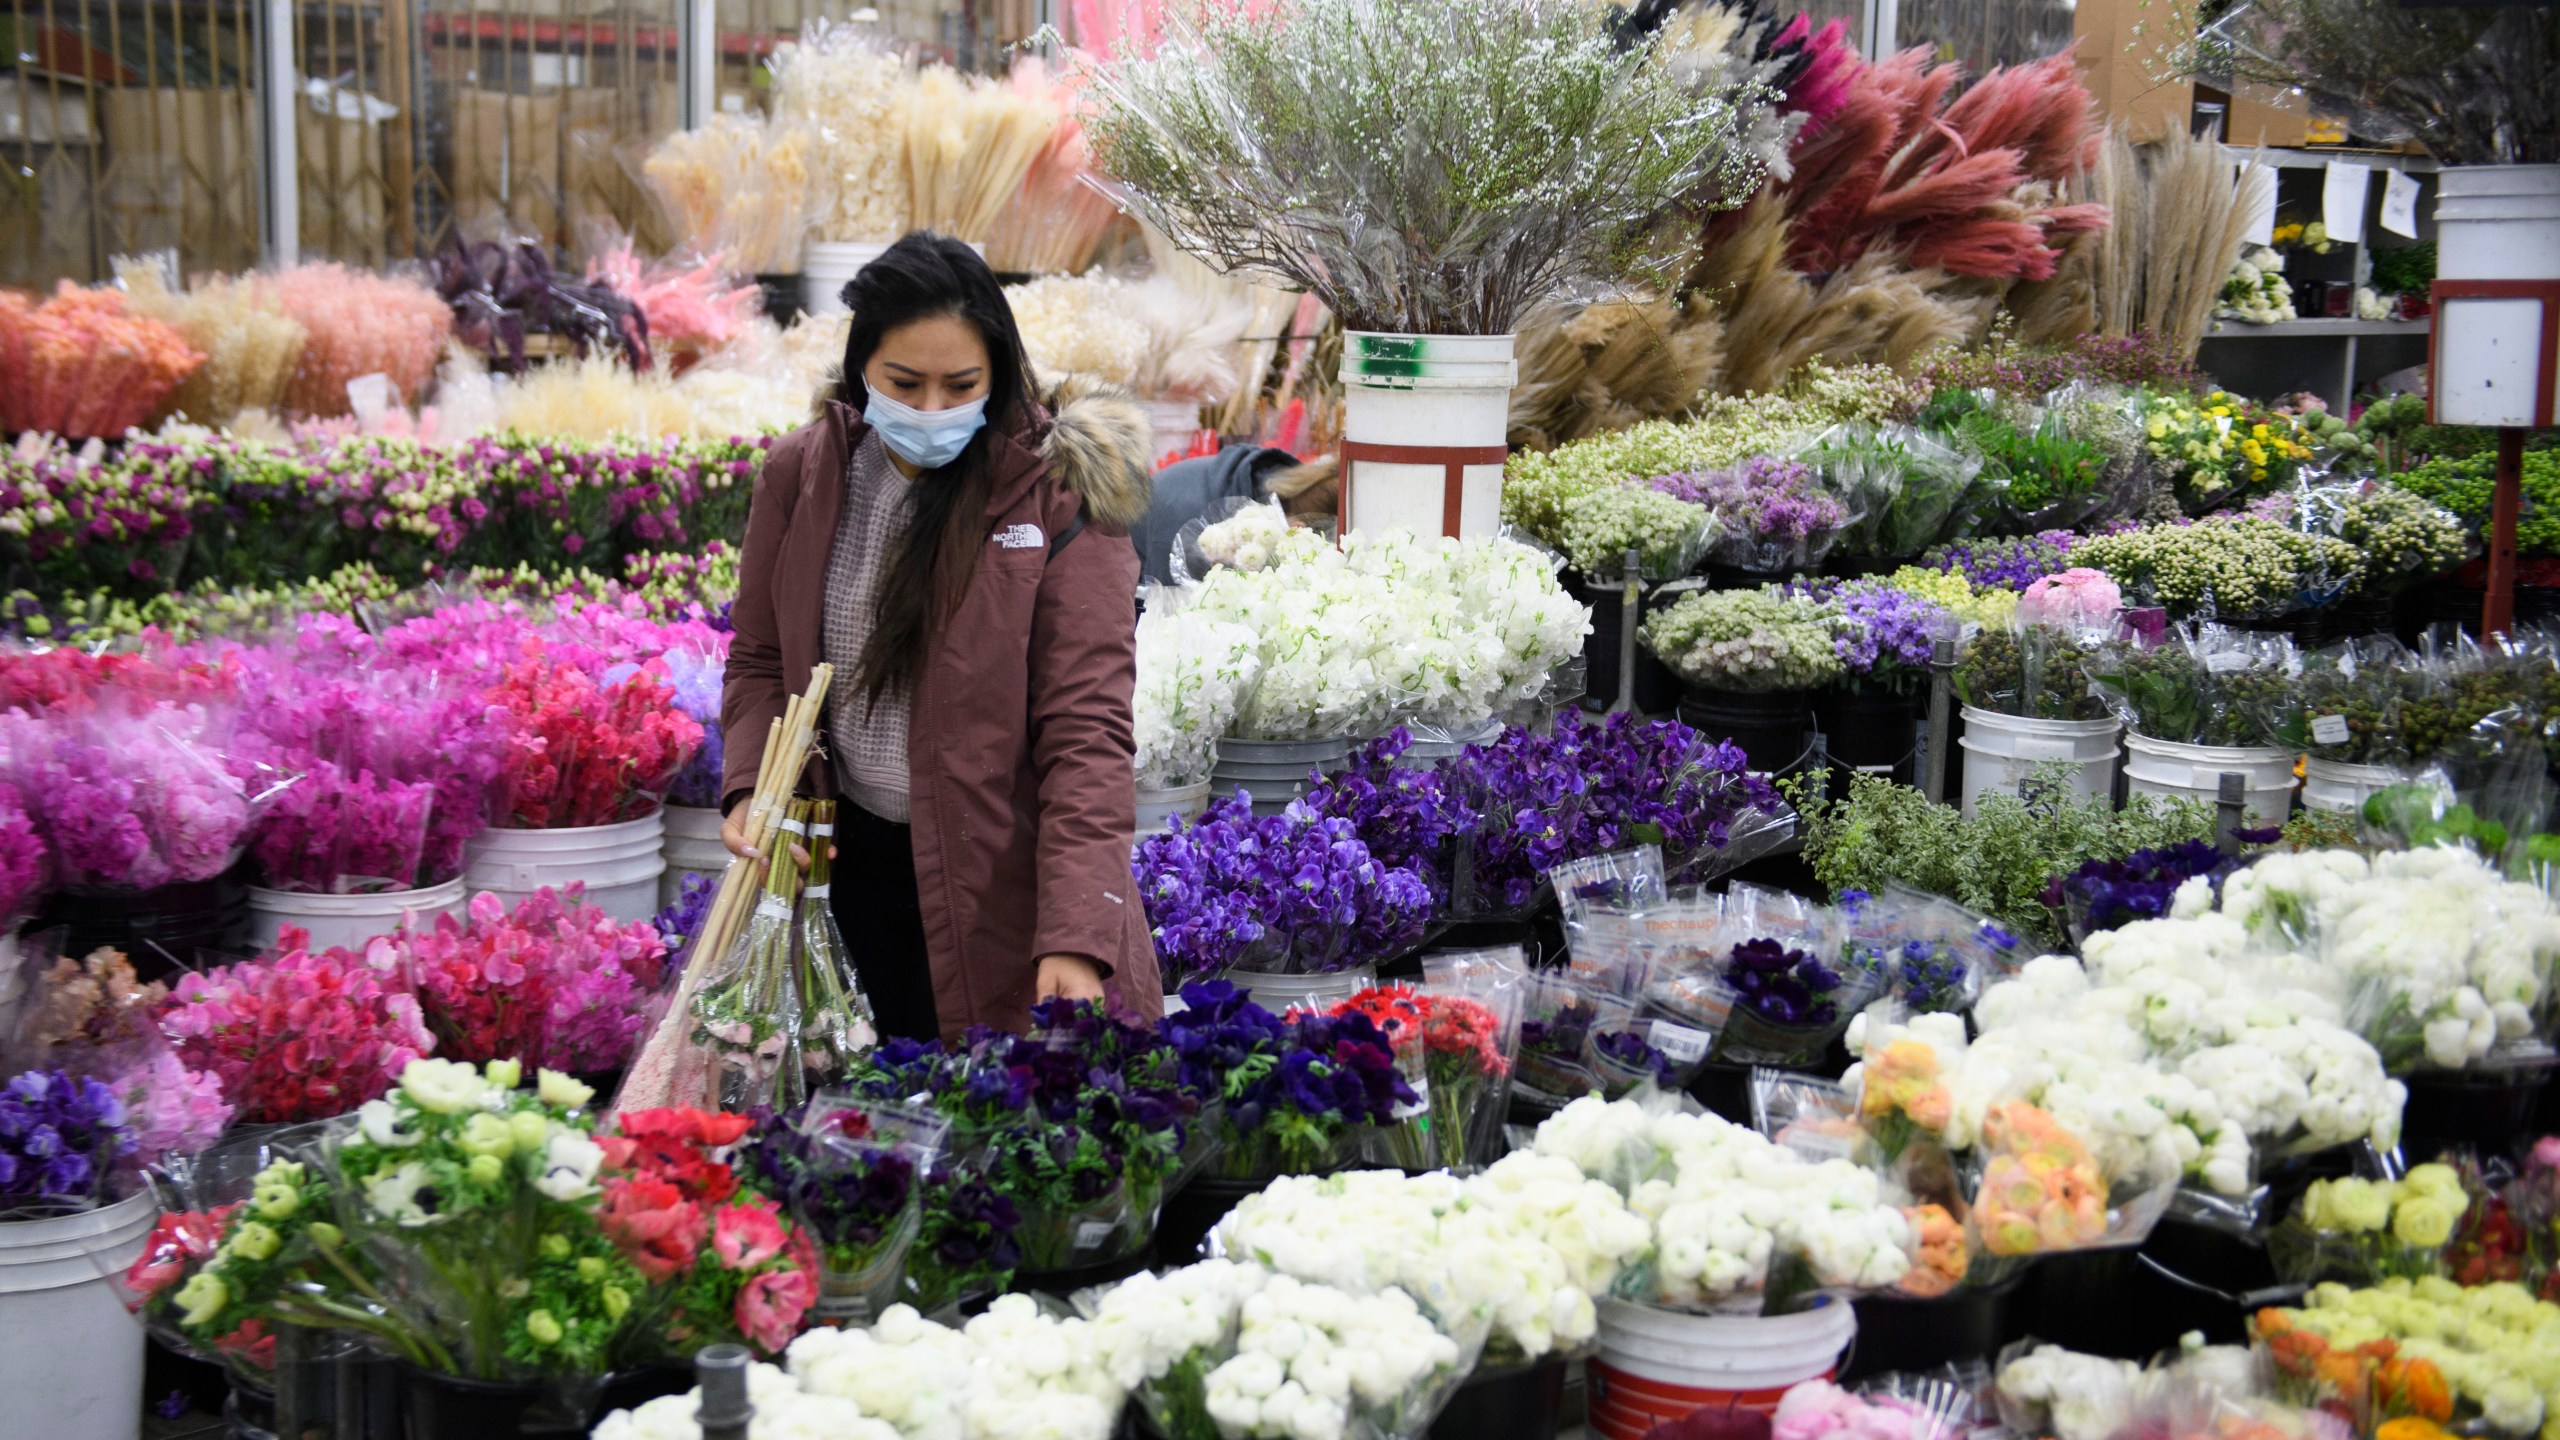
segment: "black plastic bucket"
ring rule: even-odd
[[[1586,708],[1604,711],[1614,704],[1620,691],[1619,666],[1624,603],[1618,591],[1593,591],[1569,571],[1561,580],[1568,595],[1591,608],[1592,630],[1583,642],[1586,665]],[[1668,712],[1679,703],[1681,686],[1678,678],[1639,642],[1636,649],[1633,705],[1638,711],[1652,716]]]
[[[200,967],[243,956],[251,952],[248,890],[237,869],[210,880],[169,885],[143,891],[55,892],[25,931],[30,936],[62,926],[62,953],[81,958],[102,947],[123,951],[142,980],[161,979],[181,969]]]
[[[1533,1364],[1478,1371],[1457,1389],[1427,1432],[1432,1440],[1557,1440],[1567,1367],[1563,1357],[1551,1355]]]
[[[1678,717],[1713,741],[1729,739],[1744,751],[1750,769],[1761,772],[1784,772],[1804,754],[1811,722],[1810,691],[1738,692],[1692,688],[1678,701]]]

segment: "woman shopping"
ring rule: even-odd
[[[744,802],[754,787],[768,726],[822,661],[834,665],[820,782],[840,795],[831,904],[883,1035],[954,1038],[973,1023],[1020,1030],[1039,1000],[1104,998],[1141,1020],[1159,1015],[1163,999],[1147,923],[1131,884],[1135,554],[1125,530],[1147,507],[1150,433],[1142,411],[1121,396],[1060,394],[1050,411],[1035,400],[1017,326],[993,274],[966,244],[916,232],[861,270],[844,291],[853,316],[840,380],[814,421],[774,445],[752,496],[723,702],[725,842],[745,855]]]

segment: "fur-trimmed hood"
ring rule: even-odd
[[[1125,530],[1145,514],[1152,497],[1152,428],[1143,409],[1126,390],[1100,382],[1071,376],[1044,397],[1050,417],[1038,449],[1053,473],[1081,496],[1093,522],[1112,531]]]

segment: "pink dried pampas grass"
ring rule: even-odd
[[[173,327],[132,312],[118,290],[81,288],[64,279],[52,297],[39,304],[13,292],[0,292],[0,430],[42,431],[73,438],[114,437],[146,422],[168,394],[205,361]]]
[[[346,383],[364,375],[386,374],[403,403],[415,403],[432,376],[453,323],[450,308],[423,281],[378,275],[331,263],[314,263],[283,271],[267,279],[286,313],[303,326],[307,336],[302,356],[281,403],[286,411],[303,416],[328,417],[351,413]]]
[[[639,305],[646,320],[650,339],[668,354],[671,374],[680,374],[708,354],[730,344],[759,310],[758,290],[753,286],[731,286],[718,254],[689,263],[671,258],[643,267],[627,237],[589,263],[586,280],[607,285]]]

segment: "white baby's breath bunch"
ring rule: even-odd
[[[1215,741],[1228,731],[1257,673],[1257,636],[1248,626],[1203,614],[1176,592],[1157,592],[1138,622],[1136,648],[1137,682],[1133,698],[1137,785],[1142,789],[1176,789],[1207,781],[1215,761]]]

